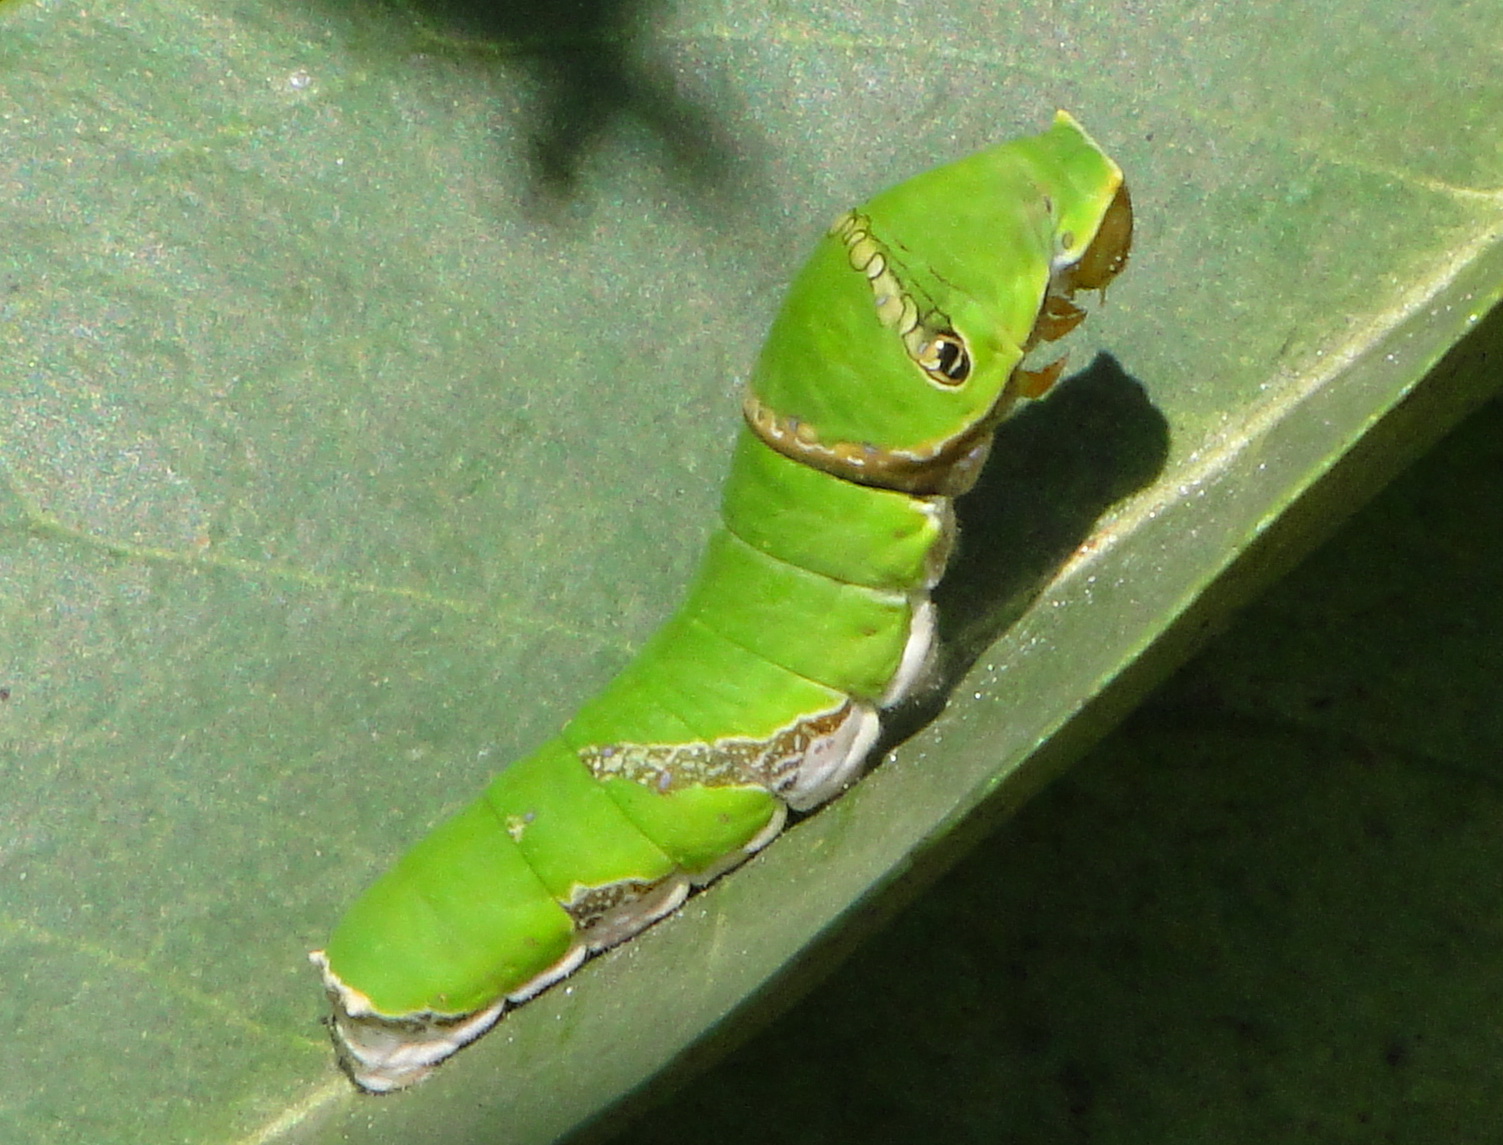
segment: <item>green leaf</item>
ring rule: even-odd
[[[1351,485],[1372,486],[1453,422],[1493,381],[1480,371],[1427,371],[1495,303],[1503,280],[1503,156],[1495,26],[1483,4],[1427,14],[1376,1],[1318,13],[1285,4],[1135,8],[926,3],[817,8],[302,5],[249,2],[210,9],[146,0],[120,10],[9,3],[0,15],[0,684],[1,688],[0,957],[13,1050],[0,1087],[0,1135],[11,1141],[548,1140],[606,1108],[766,983],[817,935],[901,875],[949,857],[949,841],[1024,800],[1186,653],[1200,631],[1351,507]],[[946,711],[864,784],[668,922],[527,1007],[412,1095],[357,1099],[330,1066],[315,978],[302,960],[361,886],[507,760],[552,731],[671,610],[711,519],[744,375],[782,287],[817,231],[839,210],[899,177],[1045,123],[1068,106],[1128,172],[1141,224],[1135,258],[1075,356],[1095,368],[1018,422],[968,517],[967,565],[949,587],[951,636],[971,667]]]
[[[1118,1145],[1149,1141],[1484,1141],[1498,1122],[1496,1018],[1503,916],[1503,711],[1496,702],[1502,677],[1503,402],[1493,400],[1385,491],[1072,768],[952,870],[799,1005],[617,1139],[615,1145],[666,1144],[712,1137],[720,1145],[780,1143],[947,1140]]]

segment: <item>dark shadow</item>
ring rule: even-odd
[[[936,716],[952,687],[990,645],[1018,619],[1069,556],[1089,537],[1098,518],[1113,504],[1155,480],[1166,462],[1169,442],[1168,424],[1141,388],[1110,355],[1102,354],[1045,400],[1027,407],[998,427],[992,453],[975,488],[956,503],[960,545],[933,597],[939,612],[940,662],[931,690],[884,721],[884,747],[903,741]]]
[[[645,58],[639,40],[660,14],[660,0],[406,0],[413,15],[443,41],[495,57],[503,66],[522,70],[535,87],[528,145],[539,197],[545,204],[569,200],[592,153],[609,134],[635,125],[659,142],[673,171],[702,191],[723,193],[733,184],[730,174],[739,153],[705,110],[675,89],[671,75]]]
[[[1168,458],[1168,424],[1144,391],[1109,354],[1103,354],[1044,401],[1029,406],[998,428],[991,456],[975,488],[956,503],[962,543],[934,596],[941,613],[941,636],[946,645],[972,659],[1015,620],[1054,572],[1088,536],[1107,507],[1155,481]]]

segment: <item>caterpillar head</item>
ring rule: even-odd
[[[1131,244],[1133,213],[1121,172],[1067,113],[1060,112],[1048,132],[995,147],[892,187],[836,221],[790,288],[752,377],[746,404],[747,421],[761,438],[784,454],[851,479],[918,493],[955,492],[957,465],[965,470],[1015,400],[1042,394],[1063,369],[1063,359],[1040,368],[1024,364],[1031,349],[1069,333],[1084,317],[1074,292],[1103,289],[1124,267]]]

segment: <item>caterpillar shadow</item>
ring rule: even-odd
[[[1162,470],[1168,454],[1168,424],[1141,387],[1111,355],[1102,354],[1044,401],[1030,405],[998,428],[992,454],[975,488],[956,502],[961,544],[934,596],[939,615],[940,658],[930,688],[885,721],[884,747],[907,738],[939,713],[951,689],[984,651],[1024,613],[1060,567],[1089,536],[1101,515],[1114,503],[1151,483]]]

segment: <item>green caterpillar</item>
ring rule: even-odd
[[[1041,397],[1059,376],[1064,360],[1025,369],[1028,351],[1069,332],[1085,317],[1072,294],[1104,287],[1126,264],[1133,216],[1120,170],[1064,111],[1047,130],[922,174],[839,217],[790,288],[751,378],[718,528],[685,603],[613,682],[552,739],[502,772],[477,800],[422,840],[350,908],[324,951],[313,952],[334,1010],[331,1028],[341,1064],[360,1088],[378,1093],[405,1087],[491,1027],[503,1013],[574,971],[589,955],[623,941],[677,908],[691,891],[742,862],[778,835],[789,809],[803,812],[831,799],[858,776],[879,734],[880,712],[902,700],[924,676],[933,643],[932,589],[942,574],[955,537],[951,500],[974,484],[998,423],[1020,397]]]

